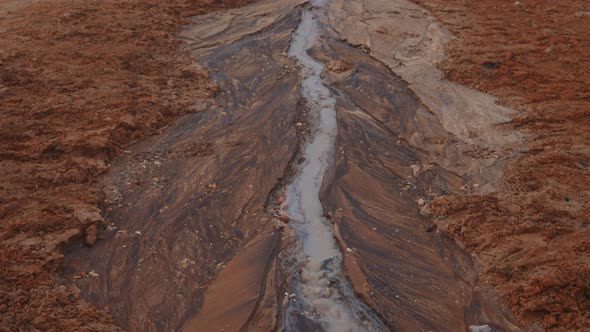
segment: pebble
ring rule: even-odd
[[[470,326],[469,327],[469,331],[472,332],[492,332],[492,328],[488,325],[472,325]]]

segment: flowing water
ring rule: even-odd
[[[287,314],[292,315],[296,311],[328,331],[382,331],[386,329],[376,316],[368,307],[357,298],[342,273],[342,255],[335,241],[331,223],[325,218],[319,196],[323,176],[332,160],[337,127],[335,106],[336,99],[322,81],[321,74],[325,66],[311,57],[307,52],[322,34],[321,20],[324,3],[316,0],[307,8],[303,10],[300,23],[293,35],[288,55],[295,58],[302,67],[302,94],[309,108],[314,128],[312,134],[304,148],[303,155],[305,160],[293,181],[287,188],[287,199],[283,206],[283,212],[291,218],[293,227],[298,235],[302,246],[300,277],[296,283],[296,301],[292,302]],[[287,317],[286,330],[294,329],[294,323]]]

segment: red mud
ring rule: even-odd
[[[526,134],[526,151],[506,167],[503,186],[495,193],[483,196],[441,196],[430,205],[435,222],[477,256],[482,268],[480,283],[495,286],[505,303],[527,329],[561,331],[586,330],[590,328],[590,180],[590,63],[589,4],[578,1],[514,1],[416,0],[445,24],[457,38],[446,49],[448,59],[440,66],[450,79],[499,97],[500,102],[520,111],[510,125]]]

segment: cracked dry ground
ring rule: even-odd
[[[261,1],[238,9],[221,8],[244,4],[189,1],[0,1],[0,143],[0,230],[0,331],[55,330],[275,330],[281,326],[293,271],[285,268],[294,239],[273,220],[282,189],[299,162],[298,152],[312,127],[300,96],[300,72],[287,51],[304,0]],[[518,1],[417,0],[421,8],[405,0],[330,1],[327,18],[337,36],[325,37],[310,50],[313,57],[328,65],[324,78],[337,98],[336,158],[324,181],[320,197],[345,255],[345,269],[357,294],[394,330],[465,331],[469,325],[487,324],[498,330],[582,331],[590,328],[589,165],[589,6],[579,1]],[[450,80],[493,95],[517,112],[495,105],[492,99],[437,76],[437,65]]]

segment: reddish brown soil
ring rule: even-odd
[[[177,45],[172,37],[186,16],[221,5],[199,0],[79,1],[49,0],[18,6],[4,0],[0,4],[14,11],[0,11],[0,319],[0,331],[114,330],[110,315],[82,301],[75,291],[55,285],[51,276],[60,270],[62,245],[82,236],[90,246],[96,239],[93,225],[102,221],[98,210],[104,195],[93,183],[123,147],[156,131],[188,111],[196,99],[211,96],[217,89],[207,78],[206,73],[175,52]],[[450,58],[441,66],[451,79],[495,95],[504,103],[521,111],[511,125],[527,134],[527,150],[507,167],[503,187],[496,193],[484,196],[441,196],[430,205],[438,224],[476,254],[482,266],[480,283],[494,285],[517,317],[529,328],[565,331],[590,329],[590,91],[590,5],[578,0],[549,1],[441,0],[416,0],[444,22],[458,38],[446,48]]]
[[[482,268],[480,283],[494,285],[516,317],[529,329],[543,329],[555,331],[590,330],[590,33],[590,3],[572,0],[557,1],[435,0],[416,0],[450,28],[457,38],[447,48],[448,59],[441,67],[450,79],[498,96],[501,102],[521,111],[510,125],[525,133],[526,150],[507,167],[503,185],[498,192],[484,196],[441,196],[431,204],[438,226],[451,234],[477,256]]]
[[[160,129],[176,118],[190,111],[195,100],[212,96],[217,88],[202,69],[190,62],[187,57],[176,53],[177,46],[174,36],[186,16],[228,5],[236,5],[246,1],[237,0],[222,4],[206,0],[83,1],[67,1],[57,0],[14,6],[14,1],[2,1],[0,15],[0,233],[0,331],[41,330],[46,331],[69,330],[113,330],[113,322],[108,313],[97,309],[81,300],[75,291],[56,286],[51,276],[60,270],[63,244],[83,236],[89,246],[96,241],[96,225],[102,221],[99,207],[104,198],[94,180],[109,167],[109,160],[119,154],[125,146]]]

